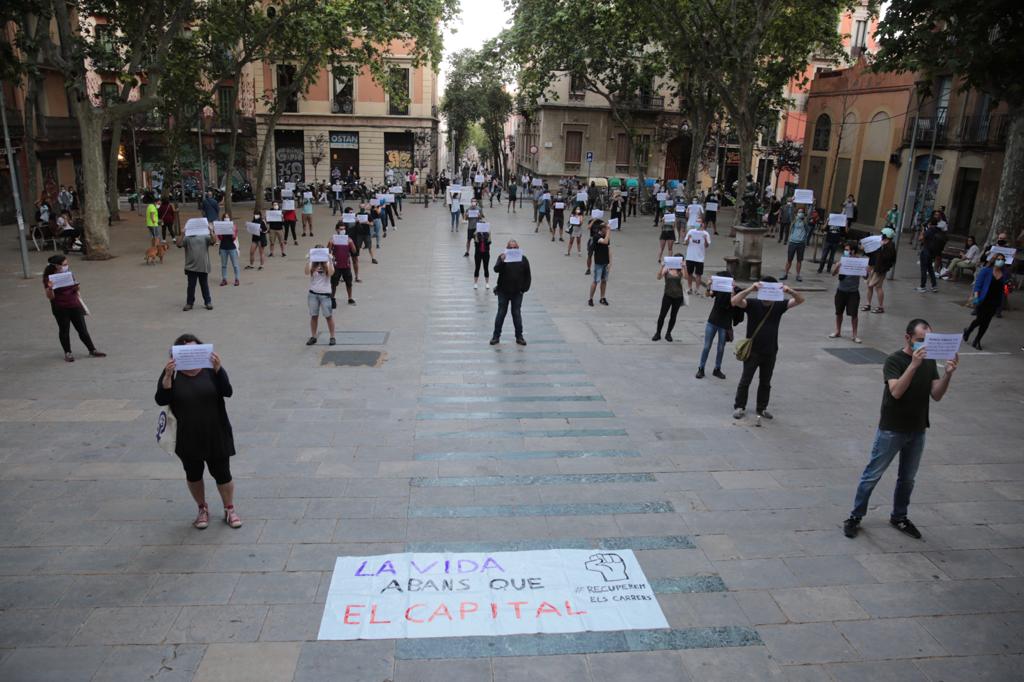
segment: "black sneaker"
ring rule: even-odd
[[[591,269],[589,268],[585,271],[585,275],[590,275],[591,273]]]
[[[316,336],[312,336],[307,340],[306,345],[309,346],[316,344],[317,340]]]
[[[496,345],[499,343],[499,339],[496,337],[492,337],[489,343],[491,345]]]
[[[660,331],[653,336],[651,340],[655,342],[660,340],[661,338],[661,336]]]
[[[674,340],[673,339],[670,333],[666,333],[665,338],[666,342],[671,342]],[[607,305],[606,301],[605,304],[606,305]]]
[[[761,417],[767,420],[771,420],[774,418],[772,414],[766,410],[757,411],[757,416]]]
[[[332,309],[336,309],[337,307],[337,302],[336,298],[332,297],[331,300],[331,305]]]
[[[719,369],[715,369],[712,373],[712,376],[724,380],[726,379],[726,375]]]
[[[913,523],[907,518],[901,519],[890,519],[890,524],[902,532],[916,539],[921,539],[922,535]]]
[[[589,299],[588,302],[588,306],[593,307],[594,307],[594,304],[593,299]]]
[[[705,373],[703,368],[698,368],[696,375],[695,375],[697,379],[702,379],[705,377]]]
[[[527,345],[525,338],[521,337],[516,337],[516,342],[518,345],[525,346]]]
[[[843,532],[846,537],[852,539],[856,537],[860,529],[860,519],[851,516],[846,520],[844,521],[843,528]]]

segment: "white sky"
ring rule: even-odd
[[[487,40],[496,36],[505,28],[509,15],[506,11],[502,0],[461,0],[461,16],[444,32],[444,57],[439,76],[439,90],[443,95],[449,56],[459,50],[467,48],[477,49]]]

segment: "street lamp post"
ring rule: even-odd
[[[915,112],[908,162],[908,166],[901,203],[903,211],[898,225],[894,248],[898,257],[898,252],[902,233],[908,214],[912,212],[907,210],[907,203],[911,176],[914,171],[914,157],[920,110],[923,100],[923,92],[920,88],[928,82],[925,81],[915,81],[915,92],[917,96],[917,108]],[[894,279],[895,267],[891,267],[890,272],[890,279]],[[908,116],[912,100],[908,101],[907,114]]]

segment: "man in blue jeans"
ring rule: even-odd
[[[927,359],[927,351],[924,345],[925,335],[932,330],[926,321],[920,318],[909,321],[905,331],[905,345],[886,359],[883,371],[885,384],[881,408],[881,415],[869,462],[861,477],[850,517],[844,522],[843,531],[847,538],[856,538],[861,520],[867,512],[870,494],[898,452],[899,465],[890,523],[900,531],[919,540],[922,534],[906,515],[925,444],[925,432],[929,425],[929,400],[941,400],[957,367],[959,357],[946,361],[943,377],[939,377],[935,360]]]
[[[529,291],[531,284],[531,273],[528,259],[523,255],[520,260],[513,262],[506,262],[506,252],[498,255],[493,268],[498,277],[494,292],[498,298],[498,308],[490,345],[495,345],[499,343],[505,317],[511,304],[516,343],[523,346],[527,345],[523,332],[521,309],[523,294]],[[519,249],[518,241],[512,239],[507,244],[507,249]]]

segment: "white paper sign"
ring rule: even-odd
[[[813,190],[809,189],[796,189],[794,193],[794,203],[801,204],[812,205],[814,202]]]
[[[830,226],[836,226],[845,227],[847,224],[847,216],[843,213],[829,213],[828,224]]]
[[[591,212],[591,217],[595,219],[602,219],[604,215],[603,210],[599,209],[593,209]]]
[[[1015,251],[1014,247],[1003,247],[995,245],[990,248],[990,254],[1001,254],[1005,257],[1006,265],[1011,265],[1014,259]]]
[[[576,194],[576,201],[579,202],[586,203],[588,200],[588,193],[585,191],[581,191]]]
[[[250,234],[254,236],[260,236],[262,231],[262,227],[260,223],[246,222],[245,225],[246,231]]]
[[[860,244],[865,253],[872,253],[878,250],[882,244],[882,235],[871,235],[860,240]]]
[[[676,223],[676,217],[674,213],[668,213],[663,216],[663,222],[670,225]]]
[[[391,186],[389,189],[389,193],[394,194],[399,194],[403,193],[403,187],[400,185],[394,185],[396,186]]]
[[[618,230],[619,228],[619,219],[610,219],[608,222],[609,226],[611,230]]]
[[[309,250],[309,258],[310,262],[328,262],[330,258],[329,248],[313,248]]]
[[[343,191],[342,189],[342,185],[338,184],[333,184],[331,187],[332,191],[337,193]]]
[[[675,212],[685,212],[687,207],[687,205],[683,203],[677,203],[674,208]]]
[[[762,301],[784,301],[783,283],[761,282],[757,294],[757,298]]]
[[[209,234],[209,222],[204,218],[191,218],[186,222],[185,229],[185,236],[200,236]]]
[[[707,202],[705,205],[705,210],[708,211],[717,211],[718,209],[718,203],[716,202]]]
[[[862,277],[867,276],[867,271],[869,259],[856,257],[841,257],[839,275],[860,276]]]
[[[632,550],[555,549],[514,552],[474,553],[412,553],[359,557],[337,557],[318,634],[319,640],[392,639],[634,630],[668,628],[667,620]]]
[[[344,234],[334,234],[332,237],[332,244],[341,246],[345,246],[349,244],[349,239],[348,235]]]
[[[554,203],[554,208],[557,210],[561,210],[565,208],[565,203],[560,201]]]
[[[949,360],[954,359],[959,350],[963,338],[961,333],[954,333],[950,334],[940,333],[926,333],[925,338],[925,347],[927,350],[926,358],[934,360]]]
[[[218,235],[229,236],[234,234],[235,227],[232,221],[214,221],[213,224],[215,234]]]
[[[282,199],[291,199],[295,196],[293,190],[284,190],[280,193],[282,194]]]
[[[283,212],[280,210],[268,210],[266,214],[266,219],[268,223],[275,222],[283,222]]]
[[[544,201],[550,201],[551,199],[551,194],[546,192],[541,195],[541,200]]]
[[[341,215],[341,220],[343,224],[354,224],[356,221],[356,214],[350,213],[345,213]]]
[[[534,178],[532,181],[532,186],[536,187],[540,187],[543,185],[543,181],[539,178]]]
[[[569,220],[569,224],[572,225],[580,225],[581,223],[581,218],[577,216],[573,215],[575,216],[570,216]]]
[[[484,181],[484,175],[482,174],[476,174],[474,179],[476,183],[483,183]]]
[[[306,199],[312,199],[314,194],[310,191],[304,191],[303,194],[303,198]]]
[[[659,202],[663,202],[667,200],[667,193],[665,192],[658,192],[656,196],[656,197]]]
[[[668,269],[681,270],[683,267],[683,256],[667,256],[663,258],[664,268]]]
[[[292,199],[286,199],[282,201],[282,210],[284,211],[295,210],[295,201]]]
[[[452,185],[448,187],[449,194],[458,194],[460,193],[462,189],[461,185]]]
[[[285,190],[293,191],[296,187],[296,183],[294,182],[285,182],[284,187]]]
[[[72,272],[68,271],[49,275],[49,281],[53,289],[72,286],[76,283]]]
[[[368,214],[360,213],[361,214],[356,214],[356,220],[361,223],[368,223],[369,221],[369,216]]]
[[[184,344],[172,346],[171,350],[176,370],[192,370],[197,369],[212,368],[211,354],[213,353],[213,344]]]
[[[476,226],[476,231],[479,233],[490,233],[490,228],[489,223],[483,222],[479,222]]]
[[[395,195],[392,193],[386,193],[383,198],[386,204],[391,204],[395,203]]]
[[[479,210],[477,209],[468,209],[466,212],[467,217],[470,218],[478,218],[479,216]]]
[[[733,278],[721,276],[712,276],[711,281],[711,290],[714,292],[723,292],[732,293],[734,288]]]
[[[522,262],[522,249],[509,249],[504,250],[505,258],[505,262]]]

